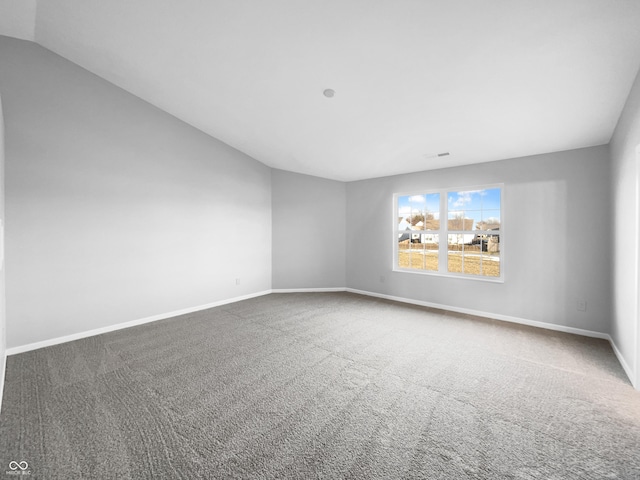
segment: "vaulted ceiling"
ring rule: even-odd
[[[15,22],[32,22],[23,29],[38,43],[272,167],[341,180],[353,180],[565,150],[608,143],[640,65],[640,0],[145,0],[0,0],[6,19],[0,22],[0,34],[15,35]],[[336,91],[332,99],[322,95],[325,88]]]

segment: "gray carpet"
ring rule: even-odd
[[[0,427],[0,476],[5,474],[11,461],[28,461],[30,478],[99,479],[354,478],[495,479],[640,479],[640,394],[632,389],[607,342],[342,293],[328,294],[274,294],[171,319],[9,357]]]

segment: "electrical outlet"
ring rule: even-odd
[[[236,278],[235,281],[236,285],[240,285],[240,278]]]
[[[577,310],[580,311],[585,312],[587,309],[587,301],[583,299],[581,299],[577,301]]]
[[[380,283],[385,283],[385,276],[381,275],[379,278]]]

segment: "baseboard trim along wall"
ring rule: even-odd
[[[278,289],[272,289],[271,293],[310,293],[333,292],[344,292],[348,290],[344,287],[331,287],[327,288],[312,288]]]
[[[504,315],[451,306],[399,297],[379,293],[346,288],[346,291],[353,293],[422,306],[434,308],[482,317],[497,320],[526,325],[551,330],[595,338],[605,339],[609,342],[616,356],[631,384],[635,389],[640,390],[640,385],[636,385],[634,379],[636,375],[626,362],[610,335],[606,333],[542,322]]]
[[[623,369],[625,373],[629,379],[632,385],[636,390],[640,390],[640,384],[636,384],[635,380],[635,373],[632,369],[627,363],[616,345],[612,338],[608,335],[608,339],[617,358]]]
[[[60,337],[11,348],[7,348],[7,355],[13,355],[84,338],[105,333],[165,319],[182,315],[240,301],[265,295],[270,294],[272,290],[263,291],[214,302],[207,304],[183,309],[147,317],[100,328]]]
[[[330,288],[310,288],[288,289],[275,289],[262,291],[246,295],[223,300],[203,305],[183,309],[125,322],[113,325],[37,342],[15,347],[8,348],[6,351],[6,356],[13,355],[51,346],[109,332],[144,324],[211,308],[274,293],[299,293],[322,292],[343,292],[347,289],[343,287],[332,287]],[[1,393],[4,382],[0,386],[0,393]],[[7,357],[3,356],[2,361],[4,362]]]
[[[626,362],[610,335],[605,333],[554,324],[498,314],[440,304],[349,288],[333,287],[326,288],[272,289],[219,301],[204,305],[179,310],[79,333],[7,349],[6,355],[13,355],[109,332],[169,318],[265,295],[272,293],[310,293],[347,292],[410,304],[477,316],[497,320],[595,338],[605,339],[610,343],[615,354],[624,371],[634,388],[639,389],[640,385],[634,383],[635,374]],[[1,409],[2,390],[4,381],[0,385],[0,407]],[[1,358],[3,373],[6,358]]]
[[[462,308],[430,302],[421,301],[412,299],[347,288],[346,291],[353,293],[376,297],[399,302],[434,308],[482,317],[497,320],[526,325],[546,329],[553,330],[585,336],[605,339],[609,339],[609,335],[605,333],[554,324],[494,313],[480,311],[472,309]]]
[[[1,367],[0,374],[0,411],[1,413],[2,405],[3,395],[6,366],[6,354],[0,356],[0,369]]]

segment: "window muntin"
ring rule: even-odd
[[[500,241],[502,236],[502,186],[489,186],[471,189],[455,189],[407,195],[396,195],[396,228],[394,234],[397,240],[394,261],[394,269],[404,271],[414,271],[467,277],[491,279],[502,279],[502,250]],[[446,222],[439,221],[441,217],[446,218]]]

